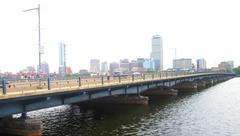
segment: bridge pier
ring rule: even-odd
[[[33,119],[14,118],[13,118],[2,118],[0,121],[0,135],[10,135],[27,136],[41,136],[42,134],[42,126],[40,121]]]
[[[148,102],[149,98],[145,96],[137,95],[117,95],[115,96],[102,98],[91,101],[90,103],[105,104],[126,104],[141,105],[148,105]]]
[[[179,93],[183,92],[196,91],[197,91],[197,83],[185,82],[183,83],[177,84],[174,86],[172,87],[175,89],[179,90]]]
[[[201,81],[197,82],[197,89],[200,90],[207,88],[206,87],[206,82],[204,81]]]
[[[211,79],[207,79],[209,80],[205,80],[206,84],[206,87],[209,87],[213,85],[214,83],[215,82]]]
[[[222,77],[218,79],[219,82],[223,82],[232,78]]]
[[[178,94],[178,90],[172,88],[166,87],[157,87],[159,88],[150,89],[146,91],[143,92],[142,95],[147,96],[177,96]]]
[[[218,79],[212,79],[213,81],[213,85],[217,84],[218,83]]]
[[[27,114],[28,113],[25,112],[21,113],[21,117],[19,118],[23,119],[27,119]]]

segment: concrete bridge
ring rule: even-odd
[[[203,73],[199,74],[180,75],[174,74],[170,76],[165,75],[165,78],[161,75],[151,75],[149,79],[144,76],[140,78],[130,77],[132,78],[126,77],[122,80],[119,76],[117,82],[105,81],[105,83],[102,76],[100,83],[94,79],[94,82],[83,85],[79,77],[77,84],[80,86],[76,86],[68,87],[64,86],[62,89],[56,88],[51,88],[50,80],[47,81],[47,89],[43,89],[22,91],[14,91],[16,92],[7,91],[6,85],[3,80],[2,85],[3,93],[0,97],[0,134],[23,135],[41,135],[41,123],[33,119],[26,119],[26,113],[30,111],[57,106],[71,104],[79,104],[77,105],[86,104],[101,104],[105,103],[116,104],[139,104],[146,105],[148,104],[149,96],[170,95],[176,95],[179,93],[191,91],[197,91],[209,87],[213,85],[230,79],[234,77],[235,75],[231,73]],[[17,113],[21,113],[21,118],[17,119],[12,119],[12,115]],[[32,86],[32,83],[29,84]]]

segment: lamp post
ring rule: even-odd
[[[37,8],[35,8],[24,10],[22,11],[25,12],[29,12],[27,11],[37,10],[38,14],[38,49],[39,53],[38,51],[39,58],[39,62],[38,73],[40,73],[41,69],[41,54],[43,54],[43,50],[41,46],[41,37],[40,33],[41,35],[40,26],[40,5],[39,3]]]

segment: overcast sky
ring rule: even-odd
[[[207,67],[217,66],[220,61],[234,60],[236,66],[240,65],[240,2],[236,0],[152,0],[53,0],[44,0],[40,1],[28,0],[6,0],[0,2],[0,69],[2,72],[9,71],[16,72],[28,66],[36,66],[38,63],[38,52],[37,11],[25,12],[21,10],[37,7],[39,3],[41,6],[41,11],[42,43],[45,48],[44,60],[49,63],[51,72],[58,71],[59,60],[58,57],[58,42],[65,42],[67,45],[67,65],[72,67],[73,71],[76,72],[80,69],[89,69],[89,60],[96,57],[102,61],[118,61],[123,58],[135,59],[139,57],[150,58],[151,42],[152,35],[158,34],[162,36],[163,41],[164,61],[164,69],[172,67],[172,60],[174,57],[174,47],[177,51],[177,58],[192,58],[194,64],[196,59],[204,57],[207,61]]]

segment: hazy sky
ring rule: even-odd
[[[37,11],[25,12],[21,10],[37,7],[37,4],[41,4],[41,13],[42,43],[45,48],[44,60],[49,63],[51,72],[58,70],[59,61],[58,56],[58,42],[64,42],[69,45],[67,48],[67,65],[72,67],[73,71],[76,72],[80,69],[89,68],[89,60],[96,57],[102,61],[118,61],[123,58],[135,59],[139,57],[150,58],[151,42],[152,35],[157,34],[161,35],[163,39],[164,63],[164,69],[172,67],[172,60],[174,57],[174,48],[177,48],[177,58],[192,58],[194,63],[197,58],[206,58],[208,67],[216,66],[220,61],[229,60],[234,60],[236,66],[240,65],[240,37],[240,2],[236,0],[152,0],[43,0],[39,1],[27,0],[6,0],[0,2],[0,69],[2,72],[9,71],[16,72],[28,66],[36,66],[38,63]]]

